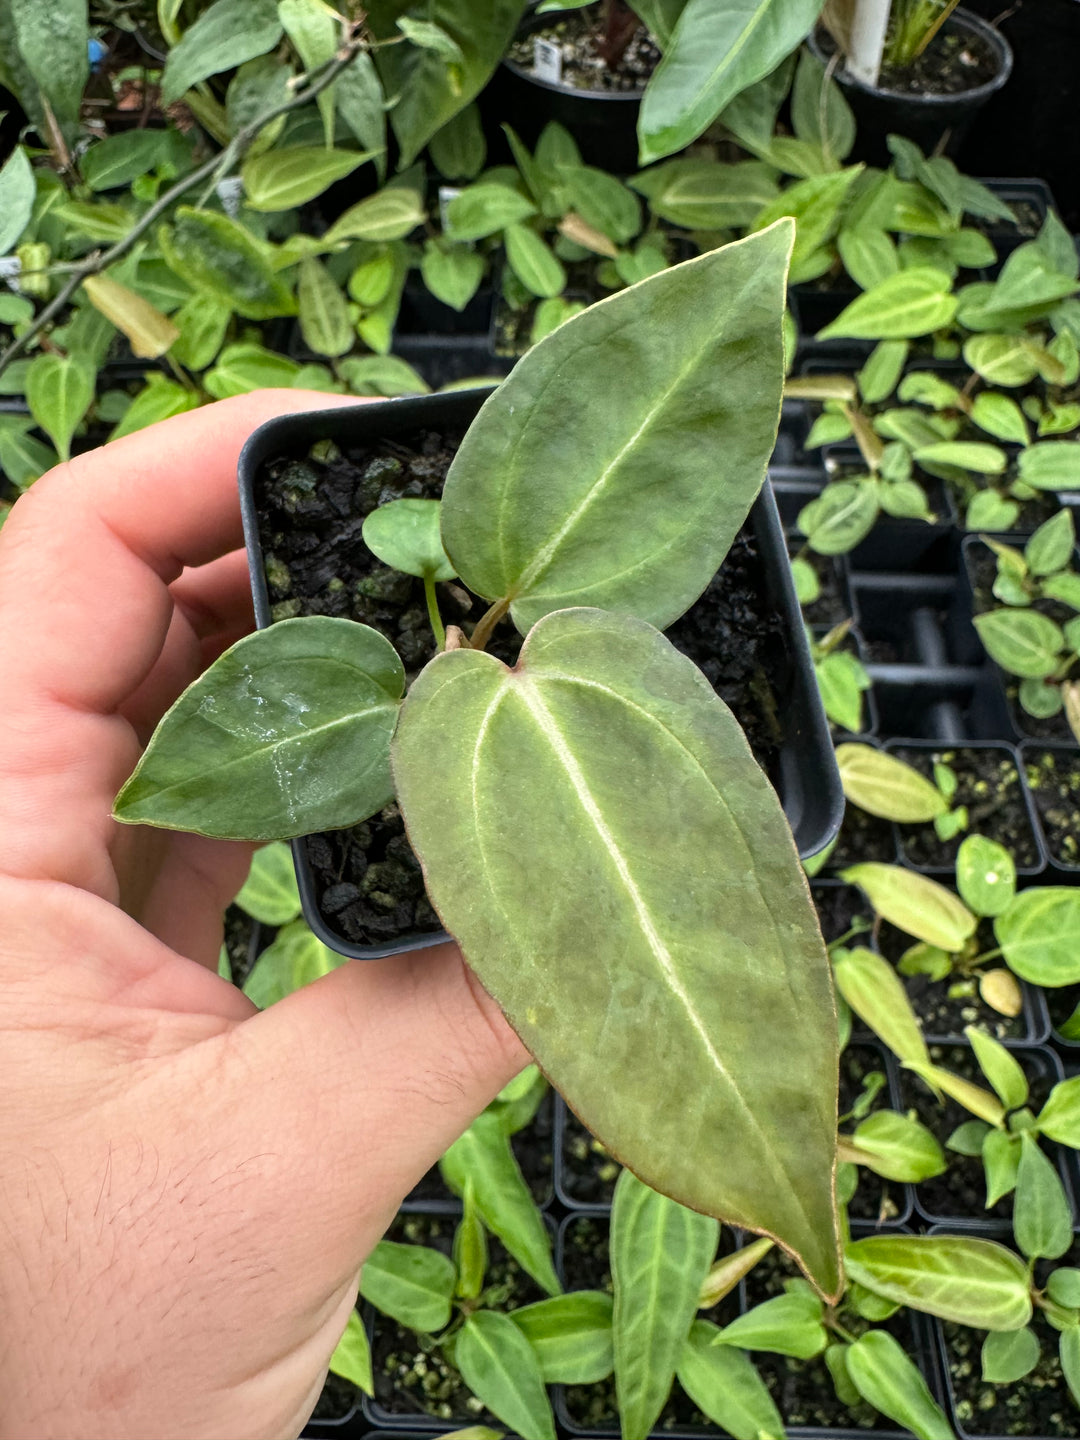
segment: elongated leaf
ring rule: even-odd
[[[50,110],[70,136],[77,120],[89,71],[88,54],[88,8],[86,0],[50,0],[46,5],[37,0],[8,0],[18,44],[19,60],[30,72]],[[36,116],[42,109],[38,97],[24,92],[21,96],[28,112]],[[43,137],[48,135],[46,124],[36,126]]]
[[[80,162],[83,178],[94,192],[126,187],[139,176],[151,172],[164,160],[171,157],[172,148],[170,131],[154,129],[134,129],[112,135],[89,149]]]
[[[320,0],[278,0],[278,15],[287,36],[300,57],[304,69],[309,73],[328,63],[335,56],[339,35],[339,26],[329,7],[322,4]],[[332,146],[334,138],[335,101],[332,86],[320,92],[317,102],[322,119],[326,147]]]
[[[1020,408],[1012,398],[996,392],[984,391],[975,397],[971,411],[971,419],[982,429],[1000,439],[1026,446],[1029,441],[1028,425]]]
[[[498,1237],[509,1252],[549,1295],[557,1295],[562,1290],[552,1264],[550,1236],[517,1164],[500,1116],[485,1110],[439,1161],[442,1178],[457,1195],[464,1194],[467,1184],[471,1184],[477,1209],[487,1227]]]
[[[110,441],[117,439],[177,414],[181,414],[198,407],[200,401],[197,392],[161,374],[152,374],[147,377],[147,383],[126,408],[121,419],[109,435]]]
[[[379,395],[390,398],[401,395],[429,393],[430,388],[416,370],[399,356],[389,355],[362,356],[349,357],[339,363],[336,368],[351,392],[360,395]]]
[[[755,1267],[758,1262],[773,1246],[774,1242],[765,1236],[743,1246],[737,1251],[714,1262],[703,1284],[698,1303],[699,1309],[710,1308],[735,1289],[739,1282]]]
[[[267,925],[279,926],[296,919],[300,913],[301,905],[291,850],[284,843],[274,842],[259,849],[254,855],[248,877],[233,903],[255,919]]]
[[[880,955],[864,947],[857,947],[841,952],[834,961],[834,972],[840,993],[858,1016],[883,1040],[903,1063],[929,1064],[929,1054],[919,1024],[902,983],[892,966]]]
[[[1006,1110],[1019,1109],[1027,1103],[1029,1091],[1027,1079],[1022,1068],[1010,1051],[999,1042],[975,1026],[966,1026],[964,1032],[972,1046],[981,1070],[998,1096]]]
[[[714,1343],[720,1331],[710,1322],[699,1320],[694,1322],[679,1357],[677,1372],[680,1385],[702,1412],[737,1440],[781,1440],[785,1433],[782,1419],[767,1388],[747,1355],[740,1351]]]
[[[348,175],[372,157],[372,153],[326,149],[316,146],[293,146],[271,150],[247,160],[241,170],[248,204],[255,211],[274,212],[292,209],[313,199],[334,183]]]
[[[847,1350],[845,1356],[848,1375],[864,1400],[923,1440],[954,1440],[954,1434],[945,1416],[932,1397],[924,1378],[893,1336],[882,1330],[872,1330],[861,1336]]]
[[[461,190],[448,204],[446,214],[446,234],[455,241],[471,241],[489,236],[525,219],[535,213],[535,206],[521,191],[509,185],[495,182],[481,182]]]
[[[660,219],[691,229],[711,230],[750,225],[765,205],[776,198],[778,192],[773,170],[758,160],[727,164],[701,159],[676,159],[643,171],[628,181],[631,187],[646,197],[650,211]]]
[[[215,301],[203,292],[185,302],[171,317],[179,333],[171,348],[171,354],[181,364],[192,370],[201,371],[211,364],[222,347],[232,314],[231,306],[221,301]]]
[[[852,480],[835,481],[827,484],[821,494],[802,509],[797,518],[798,529],[804,534],[811,549],[822,555],[846,554],[870,532],[878,516],[880,507],[878,486],[867,476]]]
[[[1021,978],[1046,986],[1060,986],[1080,981],[1080,957],[1075,938],[1080,932],[1080,891],[1066,887],[1045,886],[1028,889],[1017,896],[1006,912],[995,919],[995,935],[1008,964]]]
[[[835,1034],[827,966],[782,813],[734,721],[699,671],[644,622],[585,610],[549,616],[530,633],[515,671],[477,650],[457,650],[436,657],[413,685],[395,738],[393,763],[400,802],[434,905],[544,1070],[593,1133],[641,1176],[687,1205],[773,1235],[796,1254],[824,1291],[836,1287],[831,1175],[835,1138]],[[781,1074],[754,1019],[784,1028],[789,1044]],[[675,1120],[663,1098],[693,1073],[698,1100]],[[529,815],[530,884],[520,885],[518,825]],[[672,907],[667,883],[674,866],[686,877],[681,904]]]
[[[1080,1407],[1080,1325],[1070,1325],[1061,1332],[1059,1343],[1060,1360],[1062,1371],[1074,1403]]]
[[[837,250],[847,272],[861,289],[869,290],[897,273],[900,268],[896,245],[889,234],[883,229],[871,226],[853,226],[841,229],[837,239]]]
[[[527,226],[513,222],[505,229],[504,238],[508,263],[516,276],[531,294],[547,298],[560,294],[566,285],[566,273],[562,264],[541,236]]]
[[[1038,1116],[1038,1125],[1041,1132],[1051,1139],[1080,1150],[1080,1076],[1074,1076],[1055,1085]]]
[[[1027,384],[1035,377],[1037,370],[1029,345],[1024,336],[989,333],[970,337],[964,344],[963,355],[967,364],[989,383],[1011,387]],[[961,309],[960,322],[965,324],[965,316]]]
[[[215,398],[220,399],[268,386],[292,386],[300,373],[300,366],[287,357],[254,344],[236,343],[223,349],[214,368],[203,377],[203,387]]]
[[[525,1440],[555,1440],[556,1433],[539,1361],[523,1332],[504,1314],[482,1310],[467,1318],[456,1340],[454,1355],[456,1364],[469,1388],[499,1418]]]
[[[174,103],[190,88],[213,75],[265,54],[277,44],[282,32],[275,0],[215,0],[184,33],[179,42],[170,52],[162,80],[162,102],[167,105]]]
[[[879,1295],[939,1317],[984,1330],[1015,1330],[1029,1323],[1032,1311],[1027,1272],[1022,1260],[1012,1251],[997,1242],[970,1237],[939,1235],[931,1236],[875,1236],[849,1243],[845,1251],[848,1276]]]
[[[1020,1135],[1021,1147],[1017,1176],[1013,1223],[1016,1242],[1023,1254],[1029,1258],[1060,1258],[1072,1244],[1072,1219],[1071,1208],[1056,1168],[1040,1148],[1037,1139],[1028,1131]]]
[[[355,337],[345,296],[323,263],[315,258],[306,258],[299,263],[298,308],[301,333],[307,346],[321,356],[338,357],[345,354],[352,347]]]
[[[845,796],[861,809],[876,816],[905,823],[931,820],[948,809],[948,803],[937,787],[911,766],[869,745],[847,743],[836,747],[836,755]]]
[[[354,1309],[350,1314],[345,1330],[329,1361],[329,1370],[352,1383],[369,1396],[374,1395],[371,1352],[367,1334],[359,1313]]]
[[[195,289],[208,291],[247,318],[260,319],[293,313],[295,308],[290,289],[274,272],[264,246],[239,223],[222,214],[180,207],[171,226],[163,226],[158,232],[163,254],[170,268]]]
[[[35,177],[23,146],[16,146],[0,171],[0,256],[7,256],[20,239],[32,215],[36,191]]]
[[[55,451],[28,433],[35,423],[31,417],[15,416],[0,416],[0,470],[17,489],[24,490],[44,473],[59,462]]]
[[[134,355],[141,358],[156,358],[165,353],[180,335],[177,326],[145,299],[106,273],[85,278],[83,285],[93,305],[127,337]]]
[[[933,267],[916,267],[902,270],[883,280],[850,303],[840,315],[819,333],[819,339],[833,338],[904,339],[925,335],[950,323],[956,312],[956,298],[950,293],[948,275]]]
[[[514,621],[522,631],[550,611],[587,602],[668,625],[700,594],[722,559],[760,486],[776,428],[782,382],[782,291],[791,238],[789,222],[656,275],[586,310],[535,346],[484,405],[455,457],[444,489],[443,534],[446,548],[466,586],[488,599],[509,597]],[[667,345],[655,341],[674,307],[685,320]],[[596,405],[596,375],[603,372],[605,390],[619,403]],[[694,445],[671,447],[675,432],[694,435]],[[663,478],[664,505],[657,506],[657,478]]]
[[[526,1337],[538,1359],[545,1383],[589,1384],[605,1379],[613,1371],[614,1355],[612,1332],[613,1299],[603,1291],[576,1291],[513,1310],[510,1318]]]
[[[475,179],[484,166],[487,147],[481,123],[479,107],[474,103],[467,106],[451,119],[433,136],[429,146],[429,153],[436,167],[444,178],[454,181]]]
[[[721,1330],[715,1341],[717,1345],[729,1345],[746,1350],[760,1350],[806,1359],[821,1353],[827,1344],[827,1335],[822,1322],[823,1306],[819,1296],[801,1291],[792,1291],[756,1305]]]
[[[1017,1136],[995,1128],[990,1130],[984,1135],[981,1147],[981,1155],[984,1166],[986,1185],[986,1197],[985,1208],[990,1209],[1015,1189],[1020,1159],[1020,1140]]]
[[[486,1232],[476,1204],[474,1186],[467,1180],[462,1197],[462,1217],[455,1231],[453,1243],[453,1261],[457,1272],[455,1288],[455,1296],[468,1300],[475,1300],[481,1295],[488,1264],[488,1249]]]
[[[394,794],[389,772],[389,744],[404,687],[404,669],[391,644],[371,628],[325,616],[284,621],[235,643],[167,712],[134,772],[116,799],[115,814],[121,820],[244,839],[280,839],[356,823],[384,806]]]
[[[440,1331],[449,1323],[457,1271],[451,1260],[439,1251],[417,1244],[405,1244],[384,1240],[378,1244],[365,1261],[360,1278],[360,1294],[379,1310],[409,1328],[424,1332]]]
[[[869,1157],[865,1162],[880,1176],[902,1182],[917,1183],[942,1173],[948,1168],[945,1156],[934,1135],[911,1116],[882,1109],[870,1115],[858,1125],[852,1138],[855,1147]]]
[[[28,368],[26,380],[26,397],[32,416],[53,442],[61,459],[69,460],[71,439],[94,398],[94,374],[77,357],[54,354],[37,355]]]
[[[935,881],[897,866],[869,862],[846,868],[841,875],[845,880],[862,888],[878,914],[910,935],[949,952],[959,951],[978,926],[976,918],[956,895]]]
[[[719,1224],[709,1217],[695,1213],[650,1189],[627,1170],[620,1175],[613,1202],[610,1248],[614,1293],[613,1332],[616,1385],[624,1440],[645,1440],[669,1393],[677,1364],[696,1311],[701,1285],[714,1257],[719,1238]]]
[[[821,5],[815,0],[688,0],[677,22],[670,43],[645,92],[638,125],[640,161],[644,165],[686,147],[699,136],[737,95],[769,74],[799,44],[815,23]]]
[[[424,221],[426,212],[419,192],[406,186],[394,185],[362,200],[344,212],[325,234],[324,239],[330,245],[346,240],[361,239],[376,241],[391,241],[403,238]]]
[[[1048,617],[1034,610],[1009,608],[988,612],[974,617],[974,625],[989,655],[1009,673],[1028,678],[1037,679],[1048,677],[1057,669],[1065,642],[1061,627]]]
[[[1080,488],[1080,445],[1075,440],[1067,441],[1048,441],[1036,443],[1020,454],[1018,465],[1020,477],[1028,484],[1037,489],[1051,491]]]

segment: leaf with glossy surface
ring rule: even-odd
[[[870,1330],[848,1347],[845,1355],[847,1374],[862,1398],[880,1412],[909,1430],[921,1440],[954,1440],[954,1433],[944,1414],[933,1399],[925,1379],[894,1337],[885,1331]]]
[[[573,317],[527,354],[482,408],[457,452],[444,488],[443,535],[447,551],[467,587],[488,600],[510,597],[512,617],[522,632],[548,612],[584,603],[638,615],[664,628],[685,611],[710,581],[757,494],[775,435],[782,387],[781,314],[791,226],[781,223],[771,230],[659,273]],[[617,403],[597,404],[600,394],[617,397]],[[664,504],[657,504],[660,476]]]
[[[761,1350],[806,1360],[825,1350],[827,1335],[823,1323],[823,1303],[816,1294],[794,1290],[755,1305],[721,1330],[714,1343],[733,1346],[745,1350]]]
[[[948,803],[937,787],[911,766],[871,746],[857,743],[846,743],[836,747],[836,756],[845,796],[862,810],[879,817],[904,823],[929,821],[948,810]]]
[[[835,959],[833,966],[838,989],[849,1006],[884,1042],[903,1063],[929,1065],[929,1054],[921,1029],[902,982],[891,965],[880,955],[864,947],[843,950]]]
[[[471,1183],[478,1212],[489,1230],[500,1239],[507,1250],[549,1295],[557,1295],[562,1291],[551,1259],[551,1240],[543,1219],[517,1164],[500,1116],[490,1110],[482,1113],[441,1158],[439,1166],[444,1181],[455,1194],[462,1195]]]
[[[286,844],[273,841],[255,852],[247,879],[233,902],[254,919],[270,926],[280,926],[298,918],[301,905],[291,850]]]
[[[360,239],[381,242],[402,239],[425,220],[426,214],[422,197],[418,191],[405,185],[391,185],[373,195],[367,197],[348,209],[335,221],[323,238],[329,246],[345,240]]]
[[[26,374],[26,398],[33,418],[52,440],[61,459],[70,460],[71,439],[94,398],[94,374],[81,360],[74,357],[47,353],[36,356],[31,362]]]
[[[1029,1323],[1032,1311],[1027,1270],[1021,1258],[998,1242],[971,1237],[937,1235],[933,1236],[875,1236],[849,1243],[845,1251],[848,1275],[877,1294],[932,1315],[984,1330],[1015,1330]]]
[[[948,325],[956,314],[956,297],[949,291],[949,278],[933,266],[903,269],[883,280],[850,303],[836,319],[819,332],[818,339],[841,338],[890,339],[916,338]]]
[[[406,1244],[381,1240],[364,1263],[360,1278],[360,1294],[383,1313],[408,1328],[429,1333],[441,1330],[449,1323],[456,1279],[456,1271],[451,1259],[435,1249],[416,1244]]]
[[[990,917],[1002,914],[1013,901],[1016,887],[1016,868],[1010,852],[1003,846],[981,835],[972,835],[965,838],[959,849],[956,864],[957,887],[963,900],[976,915]]]
[[[380,633],[354,622],[320,616],[282,621],[235,644],[182,694],[160,723],[136,769],[117,797],[114,814],[121,820],[237,839],[281,839],[354,824],[381,808],[393,797],[388,750],[406,680],[397,652]]]
[[[177,44],[170,51],[162,79],[162,104],[169,105],[180,99],[186,91],[211,76],[267,53],[277,44],[283,32],[275,0],[215,0],[184,33]]]
[[[453,579],[455,573],[442,548],[439,521],[441,502],[433,499],[403,498],[381,505],[366,517],[362,529],[364,543],[383,563],[407,574],[439,581]]]
[[[583,1290],[516,1308],[509,1316],[529,1342],[538,1359],[545,1384],[591,1384],[606,1379],[615,1367],[612,1330],[613,1301],[610,1295],[602,1291]]]
[[[483,1310],[468,1317],[456,1339],[454,1354],[455,1363],[467,1385],[488,1409],[525,1440],[556,1440],[555,1426],[538,1358],[522,1331],[504,1314]]]
[[[541,1066],[595,1136],[646,1180],[690,1206],[773,1235],[798,1256],[825,1292],[836,1288],[831,1174],[835,1144],[835,1028],[827,962],[788,826],[734,719],[698,670],[649,625],[630,618],[583,609],[549,616],[531,631],[514,671],[479,651],[459,650],[436,657],[413,685],[395,737],[393,764],[403,813],[436,909]],[[783,1027],[791,1043],[782,1074],[754,1034],[753,1016]],[[700,1101],[675,1124],[661,1099],[693,1072]],[[520,819],[528,815],[531,885],[520,886]],[[670,867],[685,867],[686,887],[679,907],[670,906]]]
[[[703,1413],[737,1440],[781,1440],[785,1433],[782,1419],[768,1390],[748,1356],[741,1351],[715,1343],[719,1328],[703,1319],[693,1323],[678,1360],[677,1373],[680,1385]]]
[[[270,213],[293,209],[314,199],[333,184],[344,178],[373,157],[373,152],[358,152],[297,145],[274,149],[246,160],[241,171],[248,205],[252,210]]]
[[[868,861],[841,871],[841,878],[862,888],[878,915],[912,936],[950,952],[959,951],[975,931],[977,919],[957,896],[934,880],[901,867]]]
[[[696,1310],[701,1287],[714,1257],[720,1234],[718,1221],[690,1210],[643,1184],[628,1170],[623,1170],[617,1183],[612,1206],[610,1254],[614,1291],[613,1336],[616,1385],[623,1440],[644,1440],[668,1398],[676,1368]]]

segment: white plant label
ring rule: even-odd
[[[558,43],[538,37],[534,39],[533,72],[536,77],[550,83],[560,83],[562,76],[562,53]]]
[[[441,185],[438,191],[438,199],[441,227],[446,232],[449,228],[447,216],[449,204],[462,192],[460,187]]]

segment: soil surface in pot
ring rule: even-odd
[[[885,1055],[873,1045],[855,1041],[847,1046],[840,1057],[838,1110],[841,1117],[848,1117],[853,1108],[875,1083],[880,1084],[866,1115],[874,1110],[891,1108],[891,1101]],[[848,1213],[853,1220],[871,1221],[876,1224],[891,1222],[905,1218],[909,1208],[907,1192],[902,1184],[885,1180],[871,1171],[860,1167],[858,1187],[848,1206]],[[849,1135],[857,1120],[852,1117],[841,1119],[841,1129]]]
[[[231,904],[226,911],[224,927],[223,944],[228,956],[232,981],[238,988],[242,988],[253,965],[255,956],[252,952],[253,935],[256,922],[237,906]],[[265,948],[275,936],[276,929],[261,925],[258,940],[259,951]]]
[[[612,1291],[609,1248],[609,1221],[603,1216],[580,1216],[573,1219],[563,1231],[560,1277],[568,1290],[593,1289]],[[610,1375],[606,1380],[588,1385],[572,1385],[562,1388],[562,1399],[570,1422],[578,1428],[617,1432],[619,1422],[614,1377]],[[715,1436],[716,1428],[690,1401],[676,1381],[670,1397],[653,1429],[661,1432],[676,1429],[707,1430]],[[739,1306],[736,1292],[728,1296],[715,1308],[698,1312],[697,1316],[723,1326],[738,1317]],[[734,1248],[732,1231],[725,1226],[721,1231],[720,1254],[727,1254]]]
[[[415,1332],[376,1312],[373,1317],[372,1350],[375,1405],[396,1418],[414,1416],[466,1422],[503,1428],[471,1392],[433,1337]],[[498,1240],[488,1234],[489,1263],[484,1282],[484,1307],[506,1312],[548,1297],[508,1254]],[[386,1233],[389,1240],[426,1245],[450,1256],[458,1217],[400,1213]]]
[[[977,33],[947,24],[931,41],[923,53],[907,66],[882,65],[876,88],[896,94],[915,96],[958,95],[981,86],[994,78],[998,71],[998,57],[993,47]],[[817,33],[822,50],[829,56],[835,52],[835,41],[823,30]]]
[[[1053,859],[1061,865],[1080,867],[1080,748],[1073,750],[1048,750],[1034,754],[1026,752],[1026,777],[1036,806],[1047,847]]]
[[[872,861],[895,863],[897,857],[895,836],[892,823],[870,815],[849,804],[845,808],[844,818],[834,847],[828,861],[828,869],[835,870],[858,863]]]
[[[942,1144],[949,1169],[941,1175],[921,1182],[916,1186],[916,1201],[927,1216],[980,1220],[1011,1219],[1014,1195],[1008,1194],[987,1210],[985,1174],[981,1158],[962,1155],[947,1148],[946,1142],[957,1127],[973,1118],[970,1112],[947,1096],[941,1104],[923,1082],[909,1072],[899,1072],[903,1109],[912,1111]],[[1030,1084],[1029,1106],[1037,1113],[1053,1088],[1054,1078],[1046,1060],[1035,1050],[1013,1052]],[[969,1046],[930,1046],[933,1062],[989,1091],[990,1087]],[[1044,1151],[1055,1160],[1056,1147],[1043,1143]]]
[[[872,909],[858,888],[850,885],[836,884],[822,884],[811,882],[811,893],[826,944],[831,944],[847,934],[861,921],[860,934],[871,930],[873,915]],[[857,938],[853,938],[852,943],[858,943]]]
[[[259,529],[274,620],[314,614],[353,618],[382,632],[397,649],[410,681],[435,653],[420,580],[382,566],[365,546],[361,534],[364,517],[380,504],[402,497],[437,498],[461,435],[425,433],[410,447],[384,440],[343,456],[335,447],[317,446],[313,457],[276,459],[264,467],[257,490]],[[781,620],[768,606],[754,539],[748,528],[739,534],[724,564],[699,601],[666,633],[677,648],[697,663],[742,724],[759,765],[775,779],[782,731],[776,690],[788,667]],[[380,944],[441,927],[426,897],[420,867],[408,844],[396,804],[358,826],[309,838],[307,848],[321,910],[332,928],[353,943]],[[470,629],[487,607],[455,581],[437,586],[443,621]],[[512,665],[522,640],[506,620],[496,630],[488,651]]]
[[[542,1207],[552,1199],[554,1098],[550,1092],[542,1102],[534,1118],[525,1126],[510,1137],[511,1148],[534,1200]],[[437,1165],[432,1167],[408,1196],[406,1202],[435,1201],[455,1201],[456,1197],[445,1184]]]
[[[968,829],[948,841],[939,840],[932,824],[898,826],[903,856],[916,867],[953,869],[960,846],[967,834],[980,834],[1005,846],[1020,869],[1036,868],[1040,856],[1026,806],[1018,767],[1007,750],[975,748],[947,748],[935,751],[897,748],[891,753],[932,780],[934,763],[946,764],[957,777],[957,790],[951,802],[952,808],[967,807],[969,819]],[[1080,792],[1080,769],[1078,765],[1078,796]]]
[[[563,1126],[560,1156],[560,1185],[564,1194],[571,1203],[586,1205],[611,1204],[621,1166],[567,1107]]]
[[[507,59],[526,72],[533,73],[535,38],[547,39],[559,47],[562,57],[561,82],[568,88],[584,92],[620,93],[641,92],[660,60],[660,51],[645,26],[638,24],[615,68],[609,67],[600,49],[604,38],[604,5],[590,5],[515,40],[507,51]]]
[[[1018,1016],[1007,1016],[987,1005],[979,993],[977,978],[955,973],[942,980],[935,980],[924,974],[901,976],[910,1002],[926,1034],[941,1037],[961,1036],[967,1025],[976,1025],[997,1039],[1026,1039],[1032,1032],[1031,1022],[1023,1010]],[[886,921],[878,929],[878,948],[894,965],[916,941]],[[989,951],[997,947],[990,921],[981,921],[977,934],[981,951]]]

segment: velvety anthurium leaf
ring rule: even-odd
[[[439,519],[440,501],[431,499],[403,498],[379,506],[366,517],[362,530],[364,542],[377,558],[395,569],[414,576],[441,581],[452,579],[455,573],[442,548]]]
[[[385,805],[394,796],[389,767],[389,745],[405,684],[404,667],[390,643],[375,630],[348,620],[308,617],[283,621],[237,642],[185,691],[161,721],[137,767],[115,800],[114,817],[127,823],[156,825],[232,839],[281,839],[357,823]]]
[[[1033,1312],[1026,1266],[1016,1254],[997,1242],[973,1237],[945,1235],[923,1236],[881,1236],[850,1242],[845,1251],[847,1275],[875,1293],[897,1302],[942,1318],[989,1331],[1012,1331],[1027,1324]]]
[[[783,380],[781,316],[793,227],[787,219],[758,234],[650,277],[574,316],[533,348],[485,403],[456,454],[443,492],[443,544],[467,587],[489,600],[508,599],[512,617],[523,633],[546,613],[571,606],[594,605],[639,616],[665,628],[688,608],[717,570],[761,485],[777,427]]]
[[[836,748],[836,756],[845,795],[853,804],[873,815],[903,823],[929,821],[948,810],[948,803],[938,788],[910,765],[869,745],[846,742]]]
[[[934,1400],[923,1376],[895,1338],[885,1331],[872,1330],[855,1341],[846,1352],[847,1372],[861,1397],[876,1409],[908,1429],[921,1440],[954,1440],[954,1433],[947,1419]]]
[[[786,821],[736,722],[700,672],[647,623],[591,609],[550,615],[531,631],[513,671],[486,653],[463,648],[438,655],[412,685],[392,748],[398,798],[435,907],[548,1076],[595,1135],[648,1183],[690,1207],[777,1237],[823,1290],[834,1294],[838,1281],[832,1183],[836,1120],[836,1028],[827,961]],[[752,1018],[765,1013],[787,1035],[784,1066],[752,1037]],[[670,1107],[670,1095],[691,1093],[695,1104]]]

